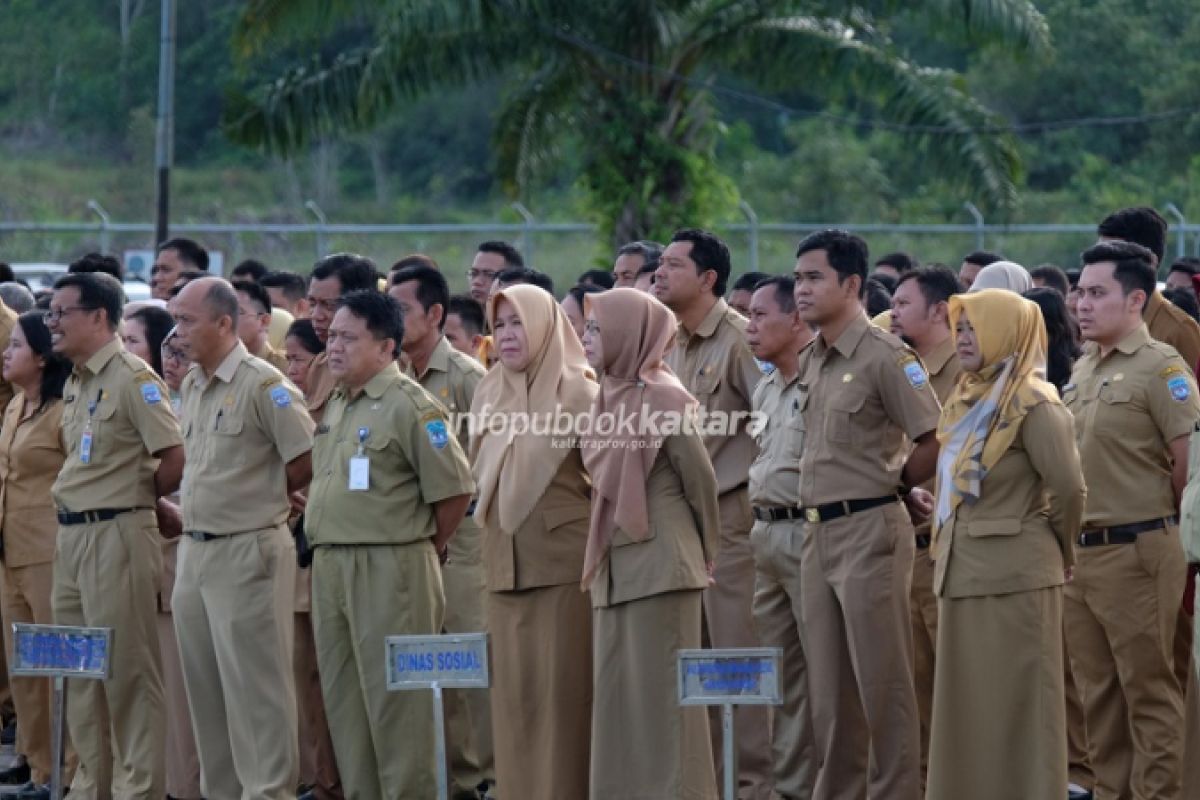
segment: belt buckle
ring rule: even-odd
[[[819,523],[821,520],[819,508],[814,507],[805,508],[805,519],[810,523]]]

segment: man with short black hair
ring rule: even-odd
[[[96,252],[91,252],[70,263],[67,270],[69,274],[80,273],[102,272],[110,275],[119,281],[124,281],[124,270],[120,262],[113,256]]]
[[[717,475],[721,521],[721,540],[714,571],[715,584],[704,593],[708,637],[713,647],[752,647],[760,644],[753,626],[754,561],[748,537],[752,522],[748,491],[748,473],[757,449],[747,427],[754,389],[762,375],[745,338],[746,320],[723,301],[731,271],[730,253],[724,242],[711,232],[695,229],[678,230],[665,250],[655,276],[653,294],[676,314],[679,323],[675,347],[667,353],[666,362],[700,403],[702,414],[723,420],[723,431],[702,437]],[[767,800],[771,791],[769,716],[762,707],[740,706],[735,717],[740,784],[747,788],[746,798]],[[719,742],[719,726],[714,729],[714,743]]]
[[[396,363],[405,334],[401,310],[393,297],[373,291],[355,291],[344,296],[327,332],[331,368],[340,385],[328,404],[313,456],[316,470],[309,497],[306,528],[314,553],[314,618],[322,685],[348,798],[425,798],[434,796],[436,770],[431,696],[425,692],[389,692],[381,649],[386,635],[440,634],[443,623],[444,601],[439,558],[444,561],[450,539],[461,523],[475,488],[464,452],[449,428],[444,409],[413,380],[401,374]]]
[[[1037,267],[1030,272],[1030,277],[1035,288],[1048,287],[1057,290],[1065,300],[1070,291],[1070,282],[1065,272],[1055,264],[1045,263]]]
[[[268,267],[260,261],[252,258],[239,262],[233,269],[230,274],[230,281],[246,281],[257,283],[261,281],[269,272]]]
[[[580,285],[591,286],[604,290],[614,288],[615,278],[613,273],[606,270],[596,269],[592,269],[586,271],[580,275],[577,283]]]
[[[209,266],[209,256],[207,250],[193,240],[185,238],[173,238],[158,246],[154,263],[151,269],[150,284],[153,297],[165,301],[171,298],[170,290],[174,287],[179,276],[186,270],[193,270],[206,273]]]
[[[553,295],[554,291],[553,280],[547,275],[539,271],[523,267],[502,270],[497,276],[493,285],[492,293],[511,286],[521,284],[527,284],[536,286]]]
[[[485,324],[483,308],[469,295],[453,295],[450,300],[444,327],[445,336],[454,349],[476,359],[482,343]]]
[[[613,288],[635,288],[636,279],[643,269],[651,265],[656,269],[663,250],[662,245],[652,241],[634,241],[621,246],[618,251],[612,271],[614,279]]]
[[[436,261],[430,256],[420,253],[415,253],[403,257],[396,261],[389,269],[389,275],[393,274],[400,270],[410,267],[424,267],[432,269],[436,271],[440,271],[440,267]]]
[[[238,337],[238,294],[223,278],[207,277],[189,283],[173,302],[176,344],[194,364],[181,385],[187,459],[180,493],[183,523],[172,609],[201,768],[201,785],[206,797],[292,798],[299,778],[296,692],[293,673],[293,610],[296,564],[288,523],[290,495],[306,487],[311,476],[312,423],[297,389],[268,363],[251,355]]]
[[[949,268],[942,266],[919,267],[902,275],[893,298],[891,332],[915,350],[922,361],[938,401],[945,404],[962,372],[948,318],[948,300],[961,290],[957,277]],[[937,600],[934,594],[934,568],[930,522],[926,520],[914,526],[916,551],[914,559],[910,597],[914,647],[914,683],[921,726],[921,755],[922,787],[927,771],[937,633]],[[921,488],[933,492],[934,479],[929,479]]]
[[[893,252],[880,257],[875,262],[873,275],[884,274],[895,280],[899,279],[909,272],[919,267],[918,261],[908,254],[903,252]]]
[[[167,386],[142,360],[125,351],[117,334],[125,295],[116,279],[104,273],[75,273],[57,279],[46,320],[56,351],[76,365],[63,390],[62,438],[67,457],[52,489],[59,522],[53,570],[52,605],[56,624],[113,628],[110,656],[111,677],[105,681],[75,680],[67,682],[67,724],[79,761],[71,793],[84,798],[108,796],[160,800],[165,792],[165,704],[156,615],[161,555],[156,509],[158,499],[175,491],[184,467],[183,439],[171,408]]]
[[[909,513],[899,499],[933,476],[939,448],[935,433],[941,411],[924,367],[901,340],[871,324],[862,308],[869,259],[865,241],[843,230],[824,230],[804,238],[797,251],[795,295],[800,317],[819,333],[800,358],[800,381],[808,390],[802,410],[808,437],[800,465],[800,500],[807,521],[802,548],[802,602],[817,758],[821,765],[813,796],[817,800],[858,797],[915,800],[920,797],[920,733],[911,666],[913,657],[909,599],[915,537]]]
[[[1101,242],[1125,241],[1142,246],[1151,253],[1151,269],[1156,273],[1164,255],[1168,225],[1159,213],[1150,207],[1133,207],[1120,210],[1108,216],[1099,224],[1097,231]],[[1147,298],[1143,312],[1150,336],[1175,348],[1193,373],[1200,359],[1200,325],[1183,311],[1165,300],[1156,288]]]
[[[964,257],[959,271],[958,276],[964,292],[970,290],[979,271],[993,263],[1003,260],[1002,256],[983,250],[970,253]]]
[[[751,297],[759,284],[770,277],[767,273],[751,271],[743,274],[737,278],[729,292],[727,300],[728,305],[744,317],[749,318],[749,309]]]
[[[1088,491],[1073,580],[1065,585],[1064,619],[1073,671],[1084,706],[1091,765],[1096,775],[1096,797],[1180,798],[1184,718],[1182,693],[1171,654],[1187,567],[1177,527],[1179,498],[1187,478],[1189,437],[1200,414],[1196,385],[1189,366],[1172,346],[1151,338],[1143,307],[1155,293],[1154,253],[1128,241],[1107,241],[1085,250],[1077,311],[1082,336],[1089,343],[1063,390],[1063,401],[1074,415],[1078,445]]]
[[[1190,257],[1183,257],[1173,262],[1169,269],[1165,282],[1167,288],[1178,288],[1196,296],[1196,291],[1193,279],[1200,275],[1200,258]]]
[[[238,299],[239,315],[236,321],[236,331],[242,343],[251,354],[268,362],[282,373],[286,372],[287,363],[285,354],[271,346],[268,340],[268,330],[271,319],[272,304],[266,289],[259,284],[251,281],[236,280],[231,283]]]
[[[450,298],[449,287],[442,273],[427,266],[409,266],[392,273],[388,293],[396,301],[403,315],[404,330],[401,348],[409,360],[404,373],[418,382],[445,411],[453,433],[466,453],[469,442],[468,418],[476,387],[486,372],[477,360],[454,349],[443,333]],[[446,696],[447,739],[453,795],[472,795],[481,784],[495,784],[490,698],[485,691],[449,691]],[[468,511],[449,544],[449,558],[442,571],[445,596],[444,633],[472,633],[487,629],[483,603],[486,588],[482,563],[482,530]]]
[[[503,270],[525,267],[524,259],[512,245],[502,241],[485,241],[479,245],[471,266],[467,273],[469,281],[469,294],[481,305],[485,306],[496,278]]]
[[[326,341],[330,325],[341,297],[352,291],[376,289],[377,271],[372,260],[356,254],[341,253],[327,256],[317,262],[311,273],[307,299],[314,331],[322,342]],[[337,381],[328,370],[328,352],[317,355],[310,366],[307,379],[306,404],[315,422],[320,423],[324,406]]]
[[[306,319],[309,315],[309,310],[307,302],[307,285],[305,280],[300,274],[284,271],[269,272],[258,282],[268,292],[273,308],[281,308],[291,314],[294,319]]]

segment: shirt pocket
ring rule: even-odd
[[[244,421],[241,417],[229,414],[221,414],[214,423],[214,427],[209,438],[210,444],[210,464],[221,466],[240,465],[245,462],[247,443],[242,440]]]
[[[715,369],[707,373],[699,375],[695,383],[694,394],[701,407],[707,411],[713,410],[715,397],[719,392],[721,385],[721,375]]]
[[[90,463],[95,464],[107,463],[107,458],[119,448],[116,440],[117,426],[115,418],[117,410],[117,401],[114,397],[103,400],[92,414],[88,414],[84,408],[83,424],[78,428],[77,440],[73,445],[79,448],[83,432],[90,431],[92,438]]]
[[[968,521],[967,528],[968,535],[976,538],[1003,536],[1013,536],[1019,534],[1022,529],[1022,522],[1021,518],[1011,518],[981,519]]]
[[[1134,396],[1134,388],[1125,382],[1103,385],[1098,390],[1096,414],[1093,430],[1100,437],[1121,439],[1129,436],[1136,428],[1129,423],[1130,418],[1138,415],[1139,409]]]
[[[829,399],[830,407],[827,413],[826,422],[826,438],[831,442],[842,444],[850,444],[855,440],[853,416],[861,411],[866,401],[866,395],[860,393],[839,395]]]

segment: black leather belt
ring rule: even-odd
[[[184,535],[198,542],[207,542],[221,537],[217,535],[200,531],[184,531]]]
[[[1177,523],[1177,518],[1173,515],[1168,517],[1106,528],[1094,528],[1083,531],[1078,537],[1077,544],[1081,547],[1087,547],[1133,543],[1139,534],[1163,529]]]
[[[846,500],[809,507],[803,509],[806,521],[810,523],[824,522],[894,502],[899,499],[897,495],[890,495],[875,498]]]
[[[120,509],[101,509],[79,512],[72,512],[61,510],[57,511],[57,520],[60,525],[76,525],[114,520],[119,515],[137,510],[133,508],[122,508]]]
[[[931,534],[916,534],[915,541],[916,549],[921,550],[928,550],[931,544]]]
[[[786,520],[800,520],[804,519],[804,511],[798,507],[762,507],[756,506],[752,509],[754,518],[759,521],[768,522],[774,522]]]

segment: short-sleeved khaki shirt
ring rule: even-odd
[[[179,427],[171,407],[167,386],[141,359],[123,350],[119,339],[113,339],[73,372],[65,384],[62,435],[67,457],[52,490],[58,507],[74,512],[104,509],[154,508],[157,498],[154,477],[160,460],[153,455],[183,443]],[[85,430],[90,434],[90,454],[81,452]]]
[[[184,530],[224,535],[262,530],[285,523],[289,512],[286,465],[311,450],[313,426],[298,390],[267,362],[251,355],[239,341],[209,378],[198,365],[192,367],[181,386],[186,461],[181,489]]]
[[[449,433],[445,412],[430,395],[393,363],[372,378],[355,398],[340,387],[330,398],[322,424],[318,426],[314,449],[314,474],[307,503],[305,530],[312,545],[403,544],[430,538],[436,533],[433,504],[452,497],[472,494],[475,488],[466,456],[456,438]],[[358,455],[360,442],[362,452],[369,460],[367,491],[349,490],[350,460]]]
[[[759,452],[750,468],[749,493],[752,505],[764,507],[795,507],[799,505],[800,462],[804,448],[805,432],[804,419],[801,410],[801,396],[799,375],[787,382],[777,369],[770,374],[763,377],[756,388],[753,399],[753,409],[766,415],[766,424],[755,437]]]
[[[1153,339],[1143,323],[1102,359],[1096,344],[1088,344],[1082,357],[1075,364],[1069,383],[1063,388],[1063,400],[1074,416],[1076,438],[1088,491],[1083,527],[1104,527],[1140,522],[1174,515],[1176,506],[1172,485],[1169,443],[1191,433],[1200,414],[1200,399],[1191,371],[1173,347]]]
[[[747,485],[750,466],[756,454],[755,444],[747,429],[754,388],[763,376],[746,341],[744,331],[748,322],[719,298],[694,334],[690,334],[680,324],[675,345],[664,360],[700,404],[704,426],[701,431],[717,477],[719,494]]]
[[[283,351],[273,348],[269,342],[265,342],[261,352],[255,355],[267,362],[282,374],[286,374],[287,366],[286,354]]]
[[[29,416],[23,418],[25,395],[20,392],[8,404],[0,430],[0,531],[3,537],[3,559],[6,566],[13,568],[53,561],[58,526],[53,501],[48,490],[62,468],[65,456],[61,433],[63,406],[61,399],[49,399]]]
[[[926,372],[915,354],[898,338],[870,324],[865,314],[860,314],[831,345],[820,335],[803,351],[800,358],[802,407],[807,435],[800,471],[800,501],[806,507],[845,500],[881,497],[895,493],[901,481],[901,473],[910,449],[910,441],[936,429],[940,408]]]
[[[424,374],[418,376],[410,365],[404,373],[415,380],[445,409],[460,444],[464,451],[468,449],[469,439],[468,416],[476,388],[486,371],[478,361],[454,349],[443,335],[430,355]]]
[[[322,352],[314,358],[307,373],[305,399],[307,409],[314,422],[318,424],[322,421],[327,403],[337,384],[337,380],[328,367],[328,352]]]
[[[1184,311],[1166,299],[1156,290],[1147,300],[1144,317],[1151,338],[1172,346],[1184,361],[1190,371],[1194,372],[1200,359],[1200,325]]]
[[[952,335],[925,356],[920,357],[927,371],[934,393],[940,403],[944,404],[953,390],[962,371],[962,367],[957,355],[954,338]]]

